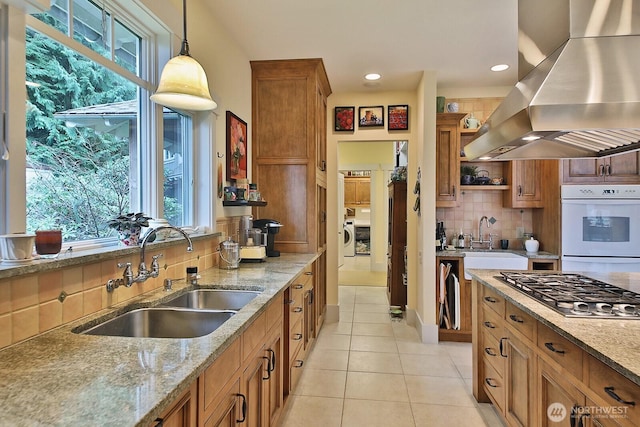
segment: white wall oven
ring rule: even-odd
[[[562,268],[566,271],[633,272],[640,272],[640,185],[565,185],[561,187],[562,203]]]

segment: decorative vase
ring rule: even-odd
[[[141,226],[133,227],[126,229],[118,230],[119,240],[120,244],[126,246],[138,246],[141,232]]]

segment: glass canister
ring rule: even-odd
[[[219,246],[219,256],[220,254],[219,267],[221,269],[237,269],[239,266],[240,258],[239,247],[239,243],[235,242],[231,237],[228,237],[227,240],[221,242]]]

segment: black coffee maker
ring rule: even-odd
[[[260,228],[263,232],[267,233],[267,244],[266,251],[267,257],[280,257],[280,252],[274,249],[275,238],[275,234],[279,232],[280,227],[282,227],[281,223],[275,220],[271,219],[259,219],[253,221],[253,228]]]

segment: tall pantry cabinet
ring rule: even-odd
[[[406,182],[391,182],[388,186],[389,201],[388,230],[388,257],[387,290],[390,305],[399,306],[404,310],[407,303],[407,290],[404,279],[406,271],[405,266],[405,250],[407,242],[406,208],[407,192],[407,186]]]
[[[322,59],[279,60],[252,61],[252,177],[264,199],[268,201],[267,206],[253,207],[253,216],[257,219],[273,219],[283,224],[275,238],[276,250],[287,253],[319,253],[318,258],[314,264],[314,285],[306,297],[316,323],[313,331],[318,331],[323,321],[326,304],[326,264],[327,178],[326,174],[327,100],[331,90]]]

